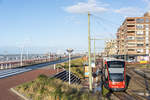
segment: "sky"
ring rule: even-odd
[[[77,52],[87,50],[88,46],[88,10],[91,14],[91,38],[111,39],[116,37],[117,28],[120,26],[126,17],[143,16],[144,13],[150,10],[150,0],[0,0],[0,54],[7,53],[19,53],[21,48],[23,47],[25,51],[29,50],[34,53],[47,52],[64,52],[68,48],[73,48]],[[96,42],[96,50],[99,51],[103,50],[105,43],[104,39]],[[93,41],[91,41],[92,47],[93,51]]]

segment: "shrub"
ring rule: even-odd
[[[89,100],[89,98],[94,98],[96,97],[92,95],[92,93],[81,91],[80,91],[83,87],[79,85],[73,84],[69,85],[69,84],[58,79],[52,78],[48,78],[48,77],[44,75],[40,75],[36,80],[26,83],[23,84],[16,87],[15,89],[20,92],[26,96],[30,99],[35,100],[59,100],[60,97],[61,99],[62,100]],[[98,99],[93,99],[96,100]]]

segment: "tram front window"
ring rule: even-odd
[[[108,64],[108,68],[124,68],[125,64],[125,62],[121,61],[108,61],[107,64]]]
[[[112,81],[119,82],[124,80],[124,76],[123,73],[110,73],[110,80]]]

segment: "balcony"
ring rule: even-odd
[[[127,27],[127,31],[128,30],[134,31],[135,29],[135,27]]]
[[[126,40],[127,44],[129,42],[136,42],[135,39],[133,40]]]
[[[126,33],[128,37],[129,36],[135,36],[135,33]]]
[[[138,53],[135,51],[127,51],[127,55],[128,54],[134,55]]]
[[[132,25],[136,23],[135,21],[127,21],[127,25],[133,24]]]
[[[128,49],[136,48],[136,46],[127,46]]]

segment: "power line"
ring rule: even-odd
[[[100,20],[100,21],[104,21],[110,23],[108,24],[113,26],[115,26],[113,25],[120,26],[120,24],[118,24],[109,20],[99,16],[95,15],[92,16],[94,17]]]
[[[106,33],[107,31],[108,35],[109,33],[112,38],[115,38],[114,34],[110,33],[108,30],[112,31],[110,29],[110,28],[104,26],[105,23],[104,22],[99,20],[95,20],[95,21],[99,26],[100,24],[100,28],[102,28]],[[93,17],[94,19],[96,18],[94,17]]]

